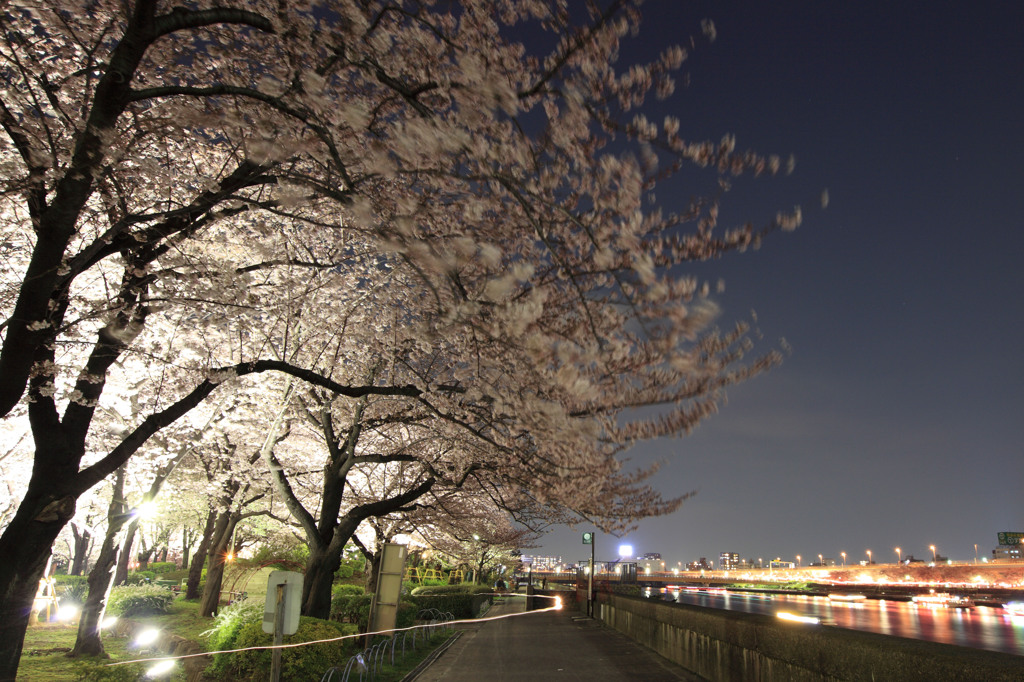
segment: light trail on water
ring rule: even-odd
[[[980,606],[969,609],[923,606],[901,601],[868,599],[856,602],[832,600],[818,596],[735,592],[715,593],[698,590],[661,590],[665,598],[692,605],[751,613],[774,615],[780,610],[818,619],[825,625],[1001,652],[1024,656],[1024,617],[1010,615],[999,608]]]

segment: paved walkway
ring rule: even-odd
[[[702,679],[665,659],[598,621],[586,618],[576,611],[525,612],[525,598],[512,596],[496,602],[486,617],[517,614],[511,617],[457,626],[464,631],[453,645],[416,678],[414,682],[538,682],[552,680],[560,681],[613,682],[639,681],[652,682],[698,681]]]

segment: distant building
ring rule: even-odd
[[[720,553],[720,559],[719,566],[721,570],[734,570],[741,567],[740,558],[739,553],[725,552]]]
[[[1019,560],[1024,559],[1024,554],[1022,554],[1021,545],[1017,544],[1018,545],[1002,545],[992,550],[992,555],[994,560]]]
[[[701,557],[698,561],[686,564],[686,570],[694,571],[699,570],[713,570],[713,566],[711,564],[705,557]]]
[[[782,560],[778,558],[770,560],[770,569],[792,569],[796,567],[795,562]]]
[[[646,553],[639,557],[638,556],[638,560],[661,560],[662,556],[660,553]]]
[[[561,557],[553,557],[531,556],[524,555],[521,558],[522,563],[536,571],[551,571],[560,568],[563,562]]]

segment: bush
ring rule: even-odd
[[[148,570],[156,574],[164,574],[178,569],[174,562],[155,562],[148,565]]]
[[[239,633],[243,626],[252,623],[258,623],[262,626],[264,607],[264,599],[248,598],[231,603],[220,610],[214,618],[214,626],[200,635],[210,639],[209,650],[218,651],[236,648],[235,644]],[[215,676],[221,676],[226,672],[231,660],[231,654],[219,654],[214,656],[214,661],[208,672]]]
[[[126,585],[141,585],[155,580],[157,574],[152,571],[144,570],[142,571],[135,571],[129,572],[126,581]]]
[[[428,595],[465,594],[490,593],[494,591],[492,588],[487,586],[470,583],[463,583],[454,585],[445,584],[437,585],[424,585],[413,589],[411,593],[413,596]]]
[[[54,575],[56,589],[56,593],[62,602],[70,602],[79,604],[83,604],[88,593],[88,576]]]
[[[330,616],[332,620],[341,621],[356,624],[364,631],[368,622],[372,595],[364,593],[362,594],[355,594],[333,593],[332,596]]]
[[[111,591],[107,607],[110,614],[125,617],[165,614],[176,595],[170,590],[156,585],[140,585],[136,586],[115,587]]]
[[[463,583],[457,585],[423,586],[413,589],[410,599],[421,609],[435,609],[443,613],[449,613],[457,619],[474,618],[478,615],[483,605],[491,603],[492,598],[485,596],[493,592],[492,588],[486,586],[469,583]]]
[[[340,642],[336,641],[286,649],[282,651],[282,680],[319,680],[330,667],[342,665],[354,652],[355,639]],[[343,635],[356,634],[356,627],[302,616],[297,633],[284,638],[285,644],[336,638]],[[245,680],[268,680],[270,674],[272,651],[264,650],[245,651],[234,654],[230,666],[236,675]],[[236,648],[241,648],[273,645],[273,636],[263,632],[262,621],[247,623],[241,627],[235,642]]]
[[[464,592],[462,593],[436,594],[422,594],[409,597],[417,606],[417,611],[428,609],[435,609],[442,613],[449,613],[456,619],[475,618],[484,602],[489,603],[491,598],[484,596],[480,596]]]
[[[332,587],[332,597],[339,594],[348,595],[362,595],[367,593],[364,587],[360,585],[348,584],[337,584]]]
[[[331,610],[330,615],[332,620],[355,624],[360,632],[366,632],[368,628],[371,605],[373,596],[365,593],[359,594],[348,594],[336,592],[332,596]],[[396,616],[396,628],[410,627],[415,624],[416,616],[420,609],[420,605],[414,601],[406,600],[400,602]]]

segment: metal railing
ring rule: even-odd
[[[436,633],[452,630],[450,623],[455,617],[450,613],[431,608],[420,611],[417,615],[417,621],[427,620],[422,626],[393,633],[390,637],[382,639],[364,650],[350,657],[344,667],[332,667],[324,673],[321,682],[348,682],[353,674],[358,672],[358,682],[372,682],[380,673],[386,662],[394,666],[398,657],[398,662],[404,661],[407,650],[412,651],[429,641]]]

